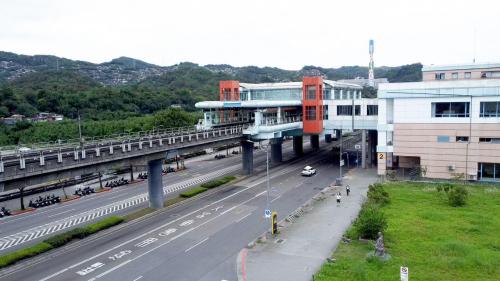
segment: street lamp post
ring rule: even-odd
[[[79,138],[80,148],[83,148],[83,140],[82,135],[81,120],[79,110],[77,111],[78,117],[78,124],[79,134]]]
[[[342,164],[343,144],[343,133],[341,128],[340,132],[340,136],[339,153],[339,181],[342,182]]]
[[[268,142],[263,148],[265,148],[266,154],[266,172],[267,190],[267,197],[266,195],[267,200],[266,205],[266,209],[269,210],[270,208],[270,187],[269,168],[269,139]]]

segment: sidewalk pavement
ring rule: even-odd
[[[312,277],[336,248],[343,235],[357,215],[366,196],[368,185],[377,181],[376,169],[363,170],[359,169],[352,169],[344,178],[344,187],[327,187],[304,206],[302,216],[290,222],[284,221],[279,224],[283,226],[276,238],[271,238],[269,234],[264,235],[239,253],[237,261],[238,281],[311,281]],[[343,197],[340,204],[336,203],[335,194],[340,191]],[[346,196],[345,187],[348,183],[351,188],[350,196]]]

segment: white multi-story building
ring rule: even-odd
[[[456,68],[435,66],[424,68],[424,81],[412,83],[394,83],[380,84],[378,94],[379,113],[378,118],[378,175],[386,175],[387,171],[402,168],[419,168],[424,176],[430,178],[481,180],[486,181],[500,181],[500,79],[487,75],[475,75],[469,80],[469,74],[484,71],[485,65],[467,66],[466,67],[454,66]],[[444,70],[454,75],[465,67],[468,74],[459,74],[459,78],[447,79],[439,74]],[[436,70],[440,73],[427,74],[432,70]]]
[[[313,146],[317,147],[320,134],[327,139],[344,130],[362,130],[361,151],[362,166],[371,163],[376,151],[379,175],[385,176],[389,172],[410,169],[430,178],[481,180],[486,181],[500,181],[500,78],[500,64],[468,64],[470,65],[427,66],[423,68],[423,81],[406,83],[380,83],[377,100],[361,98],[362,87],[354,84],[325,80],[320,77],[304,77],[301,82],[251,84],[234,81],[220,81],[220,101],[197,102],[196,107],[204,109],[204,119],[200,122],[201,127],[210,127],[237,122],[250,124],[244,132],[252,140],[270,139],[276,144],[276,152],[281,150],[280,144],[283,137],[292,137],[301,148],[302,135],[310,135]]]

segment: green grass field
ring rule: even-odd
[[[355,240],[349,244],[340,243],[338,248],[332,256],[337,259],[336,263],[325,263],[314,280],[399,280],[400,266],[409,266],[409,280],[423,280],[427,281],[442,280],[460,281],[465,280],[500,280],[500,187],[471,185],[467,187],[470,195],[466,207],[451,207],[444,192],[438,193],[433,184],[389,183],[383,186],[390,193],[391,203],[382,208],[388,220],[388,228],[384,235],[387,252],[393,257],[385,263],[377,259],[367,259],[366,254],[374,249],[373,245]]]

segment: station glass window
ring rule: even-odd
[[[360,116],[361,114],[361,106],[359,105],[355,105],[355,114],[356,116]]]
[[[334,98],[335,100],[339,100],[341,99],[341,95],[339,94],[341,94],[340,89],[336,88],[334,90]]]
[[[309,121],[314,120],[316,120],[316,107],[314,106],[306,106],[305,119]]]
[[[351,116],[352,114],[352,106],[350,105],[337,105],[337,116]]]
[[[469,117],[469,102],[438,102],[436,103],[432,103],[432,117]]]
[[[312,85],[308,85],[310,86],[307,86],[306,95],[306,99],[309,100],[315,100],[316,98],[316,86]]]
[[[329,119],[328,112],[328,105],[323,105],[323,120],[327,120]]]
[[[500,102],[494,101],[492,102],[480,102],[480,117],[500,117]]]
[[[378,105],[367,105],[367,116],[377,116],[378,114]]]

